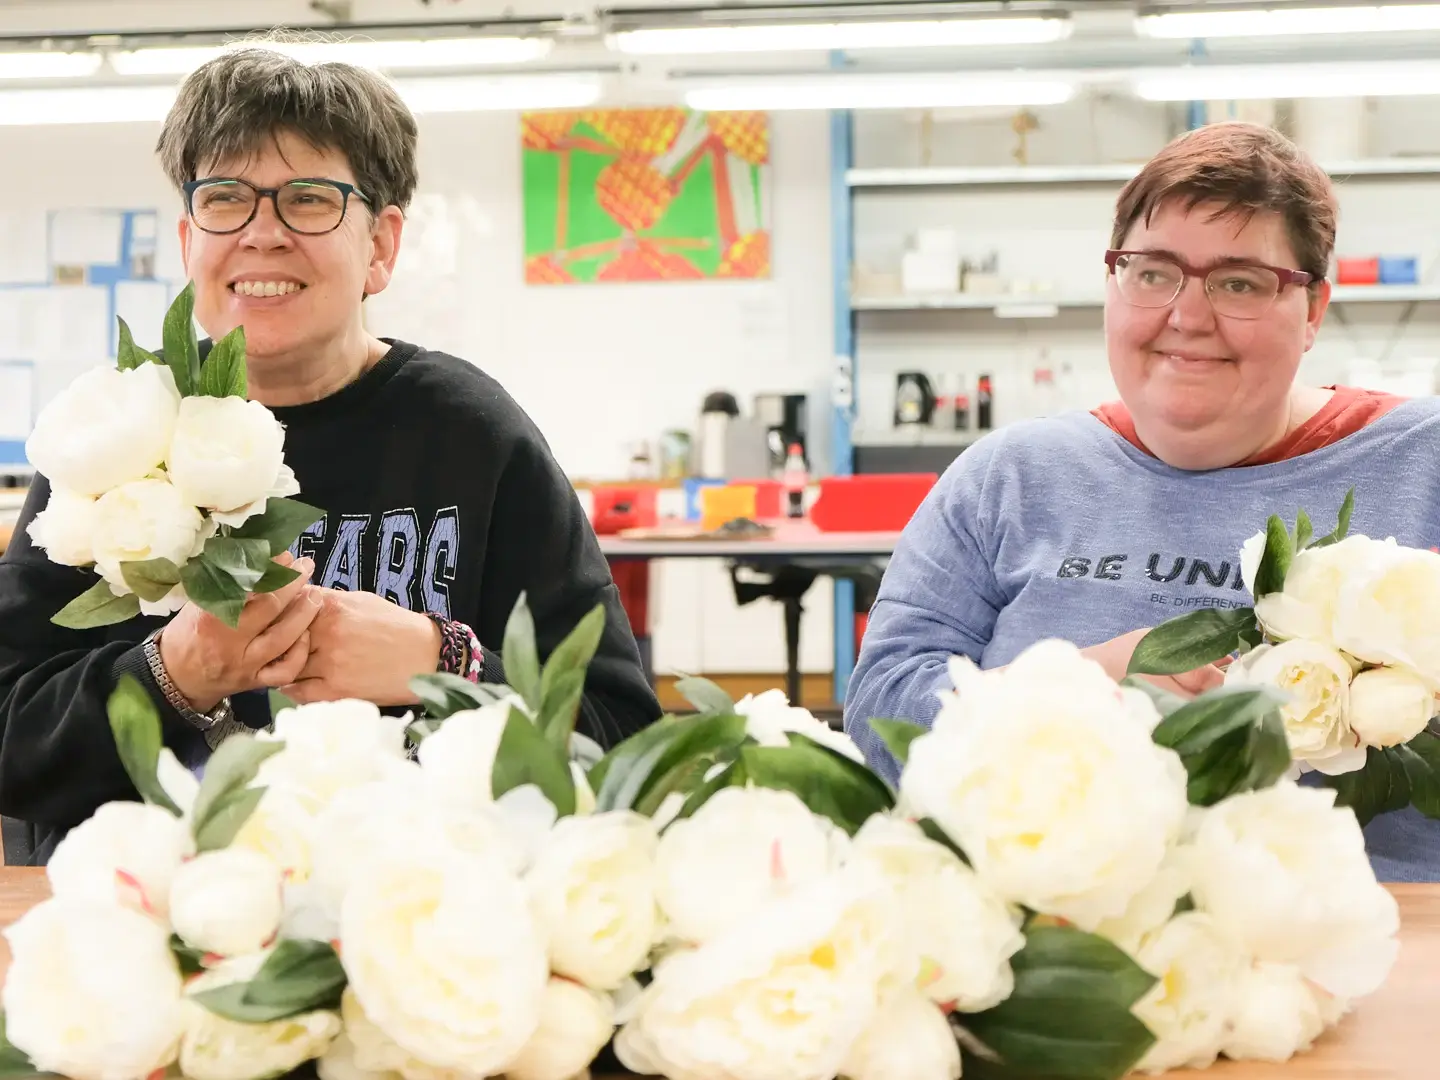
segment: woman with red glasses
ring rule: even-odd
[[[1240,566],[1240,547],[1272,513],[1310,512],[1324,531],[1352,485],[1358,492],[1353,531],[1425,549],[1440,542],[1440,404],[1341,386],[1308,386],[1297,378],[1302,358],[1314,343],[1331,296],[1327,275],[1336,235],[1337,201],[1328,175],[1280,133],[1257,125],[1222,122],[1180,136],[1151,160],[1120,194],[1106,254],[1105,343],[1120,400],[1097,409],[1006,426],[967,450],[949,469],[904,532],[878,593],[846,706],[846,726],[872,763],[893,776],[899,768],[865,722],[872,717],[902,717],[929,725],[938,709],[937,691],[950,689],[947,659],[962,654],[986,669],[1004,665],[1042,638],[1063,638],[1079,645],[1115,679],[1123,677],[1136,644],[1149,628],[1190,610],[1250,606]],[[1376,818],[1365,831],[1376,873],[1389,880],[1440,879],[1440,825],[1410,809]],[[1166,680],[1172,690],[1192,694],[1223,681],[1220,669],[1208,667]]]

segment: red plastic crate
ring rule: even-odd
[[[597,535],[615,534],[623,529],[654,526],[657,522],[657,489],[652,486],[599,485],[592,488],[592,525]]]
[[[889,532],[903,529],[938,480],[937,473],[917,474],[870,474],[847,477],[827,477],[820,481],[820,494],[810,513],[811,520],[819,530],[830,532]]]

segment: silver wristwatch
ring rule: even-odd
[[[150,633],[143,642],[144,654],[150,670],[168,703],[192,725],[206,732],[221,726],[227,726],[235,718],[229,698],[222,699],[209,713],[202,713],[195,710],[169,677],[160,653],[159,640],[163,628]]]

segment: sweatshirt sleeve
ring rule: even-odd
[[[537,647],[542,663],[597,602],[605,606],[606,623],[598,649],[588,669],[577,729],[607,749],[659,719],[661,707],[646,677],[638,649],[608,563],[571,484],[534,425],[523,418],[497,487],[481,588],[481,619],[475,630],[486,650],[483,679],[496,683],[504,680],[503,654],[491,647],[503,641],[504,627],[522,590],[535,620]]]
[[[952,688],[947,663],[952,656],[963,655],[978,663],[990,638],[1004,601],[984,539],[986,530],[981,521],[981,491],[985,475],[984,449],[976,446],[961,456],[977,455],[969,461],[957,460],[934,487],[903,532],[887,568],[870,615],[857,666],[850,680],[844,714],[844,727],[864,753],[868,762],[890,781],[898,780],[899,766],[867,723],[872,718],[903,719],[929,726],[939,710],[938,692]]]
[[[49,500],[49,484],[37,474],[9,547],[0,563],[0,814],[63,830],[79,824],[105,802],[139,798],[116,753],[107,713],[107,701],[122,675],[131,674],[147,689],[161,714],[164,741],[184,762],[203,750],[203,735],[170,707],[151,677],[140,641],[162,621],[141,617],[117,626],[78,631],[52,624],[52,616],[96,581],[93,572],[54,564],[29,541],[28,525]]]

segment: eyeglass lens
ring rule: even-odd
[[[1206,293],[1216,311],[1236,318],[1256,318],[1263,314],[1275,299],[1280,287],[1279,277],[1270,269],[1248,265],[1225,265],[1211,270],[1205,279]],[[1185,276],[1180,266],[1163,256],[1127,255],[1116,260],[1116,276],[1121,295],[1131,304],[1144,307],[1164,307],[1173,302],[1183,289]]]
[[[300,180],[287,183],[280,188],[276,200],[277,213],[284,224],[299,233],[323,233],[335,229],[343,218],[346,207],[346,193],[329,182]],[[191,214],[197,225],[206,231],[227,232],[242,228],[253,215],[260,195],[253,187],[235,180],[217,180],[198,185],[192,195]]]

